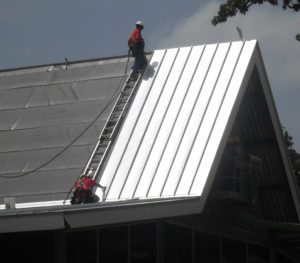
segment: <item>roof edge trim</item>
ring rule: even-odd
[[[53,62],[55,63],[39,64],[41,65],[26,66],[16,67],[14,68],[0,69],[0,73],[28,69],[33,69],[42,67],[57,66],[61,66],[66,64],[66,62]],[[118,55],[116,56],[112,56],[96,58],[77,60],[72,61],[68,61],[68,65],[76,64],[81,63],[92,62],[109,60],[113,59],[124,58],[128,57],[128,55]],[[154,52],[151,51],[149,52],[145,52],[145,55],[150,55]]]

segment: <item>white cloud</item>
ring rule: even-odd
[[[239,36],[236,30],[236,26],[242,28],[244,39],[257,39],[261,48],[262,54],[281,121],[294,138],[295,147],[299,153],[300,150],[300,126],[296,112],[300,112],[300,107],[298,101],[295,96],[300,97],[299,81],[300,79],[300,43],[295,40],[295,35],[300,32],[300,18],[299,13],[288,11],[284,11],[279,7],[273,7],[267,4],[252,7],[247,15],[239,15],[228,19],[228,21],[215,27],[211,25],[211,20],[217,13],[220,2],[210,0],[208,4],[203,5],[191,16],[181,20],[176,23],[171,30],[161,29],[155,36],[160,36],[156,42],[156,49],[183,46],[197,45],[205,43],[225,42],[239,40]]]
[[[157,48],[161,48],[191,45],[215,42],[222,42],[238,40],[239,38],[236,28],[237,25],[242,29],[245,39],[258,39],[262,50],[264,59],[267,66],[267,71],[271,74],[275,72],[279,84],[284,84],[277,87],[286,86],[286,80],[291,85],[298,79],[298,75],[300,63],[300,43],[295,40],[295,34],[300,31],[300,17],[298,13],[294,13],[287,11],[283,11],[279,8],[275,8],[268,5],[263,5],[252,8],[246,16],[240,15],[228,19],[228,21],[215,27],[211,25],[210,21],[217,12],[219,3],[215,1],[211,1],[206,5],[202,6],[194,15],[178,22],[173,28],[170,34],[166,35],[166,32],[160,34],[166,37],[161,37],[157,42]]]

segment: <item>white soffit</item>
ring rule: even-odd
[[[100,181],[101,184],[107,186],[106,201],[113,201],[136,198],[145,199],[152,198],[201,196],[235,102],[249,63],[257,42],[253,39],[252,41],[215,44],[155,51],[141,83],[138,91],[122,127]],[[99,188],[96,192],[101,195]]]

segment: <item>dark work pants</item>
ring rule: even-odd
[[[145,66],[147,62],[144,53],[140,53],[142,54],[138,54],[135,56],[135,60],[133,68],[133,73],[135,74],[140,70],[142,70]]]

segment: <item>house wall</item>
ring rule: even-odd
[[[1,251],[8,255],[11,262],[110,262],[129,263],[182,262],[186,263],[207,262],[211,263],[228,262],[292,262],[280,255],[272,248],[220,235],[208,233],[189,228],[181,227],[163,221],[139,222],[132,224],[125,224],[106,227],[99,227],[77,230],[49,231],[6,234],[1,234],[0,239]]]

